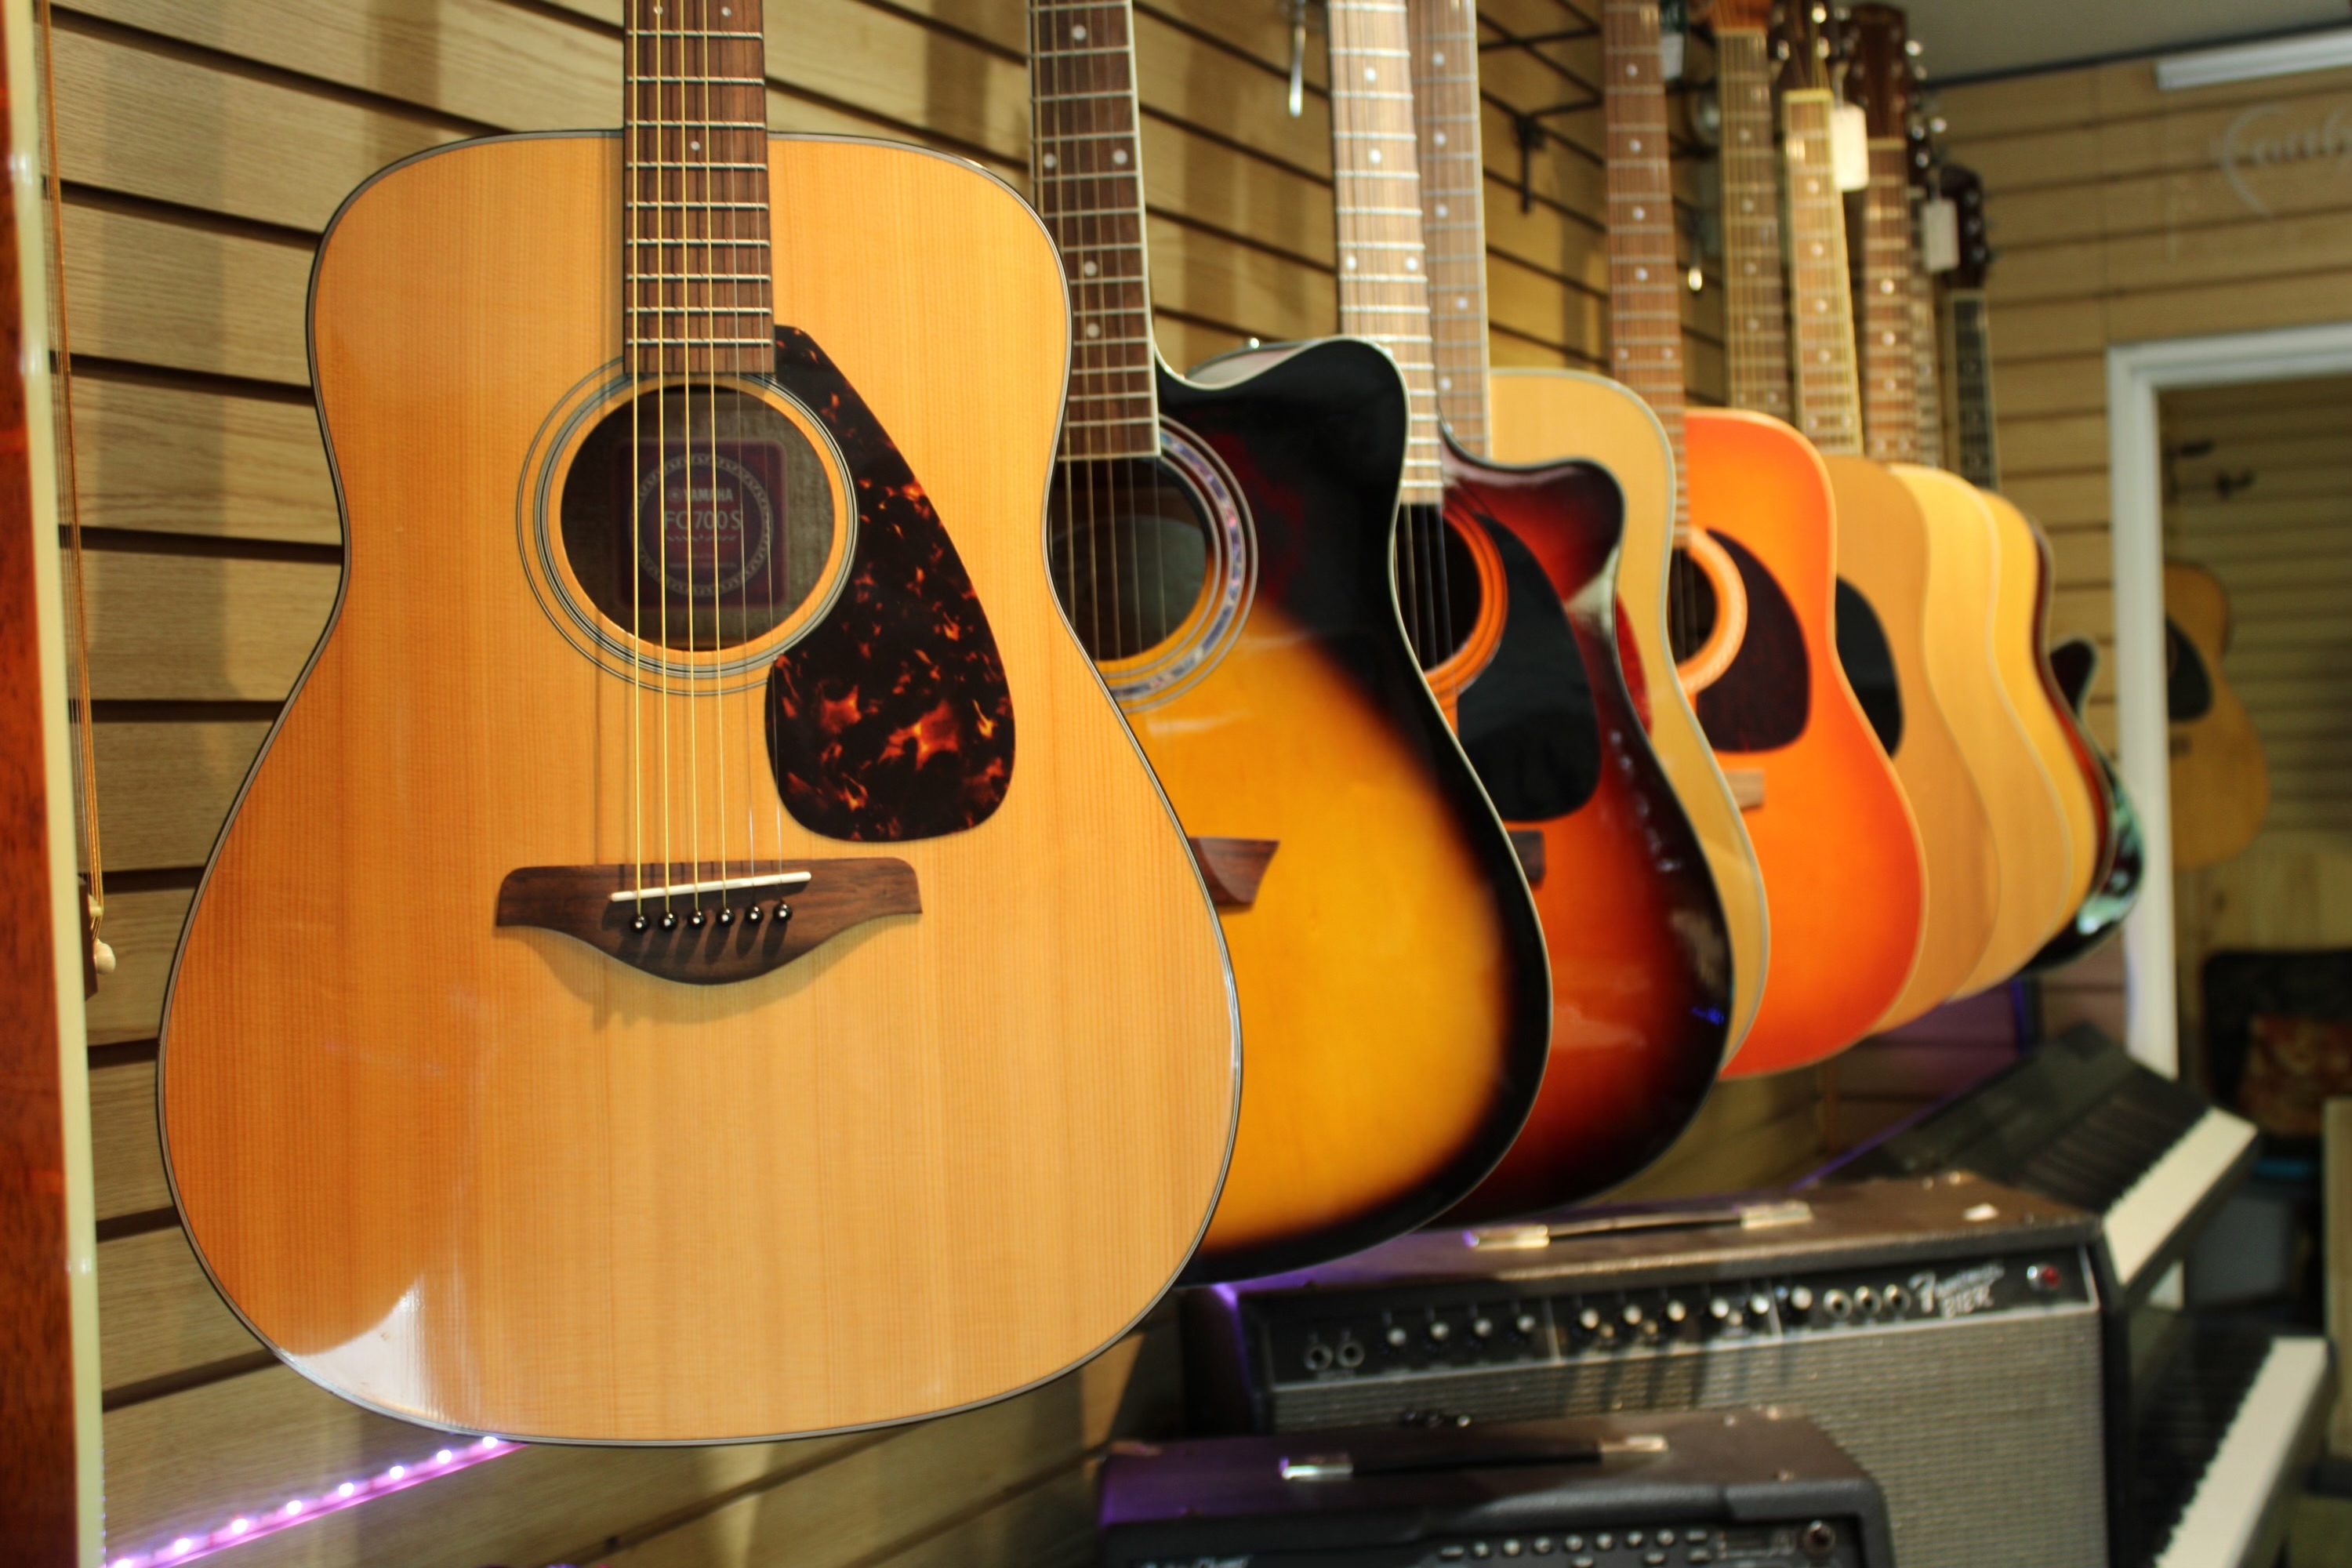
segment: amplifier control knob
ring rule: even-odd
[[[1798,1285],[1791,1289],[1789,1295],[1789,1301],[1791,1308],[1800,1312],[1810,1312],[1814,1301],[1814,1294],[1809,1286]]]
[[[1748,1309],[1751,1316],[1760,1320],[1769,1317],[1773,1302],[1769,1295],[1759,1291],[1749,1298]]]
[[[1407,1344],[1410,1337],[1408,1331],[1402,1326],[1391,1326],[1386,1331],[1384,1337],[1390,1347],[1402,1348]]]
[[[1629,1326],[1639,1325],[1643,1321],[1644,1315],[1641,1307],[1634,1303],[1627,1303],[1622,1310],[1623,1320]]]
[[[1452,1332],[1451,1325],[1442,1320],[1436,1320],[1430,1324],[1427,1331],[1428,1337],[1433,1343],[1443,1344],[1450,1340]]]
[[[1580,1328],[1589,1332],[1597,1331],[1601,1327],[1601,1320],[1598,1310],[1588,1306],[1579,1313],[1577,1321]]]
[[[1716,1297],[1710,1301],[1708,1310],[1711,1317],[1719,1321],[1728,1321],[1732,1317],[1734,1309],[1730,1300],[1721,1297]]]
[[[1679,1300],[1674,1300],[1669,1301],[1664,1310],[1665,1318],[1672,1323],[1679,1324],[1686,1321],[1689,1315],[1687,1306]]]
[[[1533,1313],[1522,1312],[1515,1318],[1514,1326],[1517,1332],[1524,1336],[1532,1335],[1539,1326],[1538,1320]]]
[[[1473,1332],[1478,1338],[1482,1340],[1491,1337],[1495,1330],[1495,1324],[1489,1317],[1481,1316],[1475,1320],[1472,1326]]]

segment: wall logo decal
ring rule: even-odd
[[[2282,165],[2325,161],[2334,165],[2334,173],[2352,179],[2352,102],[2338,105],[2319,119],[2297,125],[2290,121],[2288,107],[2274,102],[2252,105],[2234,118],[2214,140],[2214,163],[2245,205],[2257,216],[2267,218],[2275,215],[2249,181],[2254,172]]]

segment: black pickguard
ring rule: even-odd
[[[1790,745],[1802,736],[1810,718],[1810,665],[1801,624],[1789,599],[1760,562],[1731,535],[1714,531],[1713,536],[1739,572],[1748,609],[1747,630],[1729,668],[1694,698],[1694,708],[1712,746],[1719,752],[1761,752]]]
[[[1900,682],[1883,623],[1864,595],[1842,576],[1835,584],[1836,645],[1841,666],[1884,751],[1891,757],[1898,753],[1904,731],[1904,712]]]
[[[859,521],[851,575],[826,616],[778,658],[770,674],[766,734],[777,784],[788,811],[811,831],[854,842],[904,842],[966,830],[992,816],[1009,787],[1013,766],[1014,724],[1011,696],[987,617],[945,528],[904,458],[857,394],[807,332],[778,328],[775,378],[824,424],[845,460]]]
[[[1459,704],[1462,742],[1499,812],[1508,821],[1546,821],[1571,814],[1589,801],[1599,784],[1602,754],[1591,687],[1564,607],[1537,558],[1509,530],[1483,515],[1476,519],[1502,557],[1507,610],[1501,640],[1490,663],[1462,693]]]

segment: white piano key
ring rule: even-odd
[[[2257,1136],[2252,1124],[2227,1112],[2210,1109],[2111,1205],[2103,1220],[2105,1237],[2117,1280],[2128,1290],[2143,1268]]]
[[[2284,1469],[2294,1458],[2296,1447],[2327,1384],[2329,1358],[2326,1341],[2315,1335],[2277,1339],[2272,1347],[2155,1568],[2239,1568],[2256,1545]]]

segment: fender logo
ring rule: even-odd
[[[2273,122],[2285,118],[2287,110],[2279,104],[2258,104],[2241,112],[2215,139],[2213,150],[2216,165],[2248,209],[2267,219],[2273,213],[2246,181],[2251,169],[2316,160],[2333,160],[2340,172],[2352,172],[2352,104],[2338,105],[2322,120],[2301,130],[2264,134]]]

